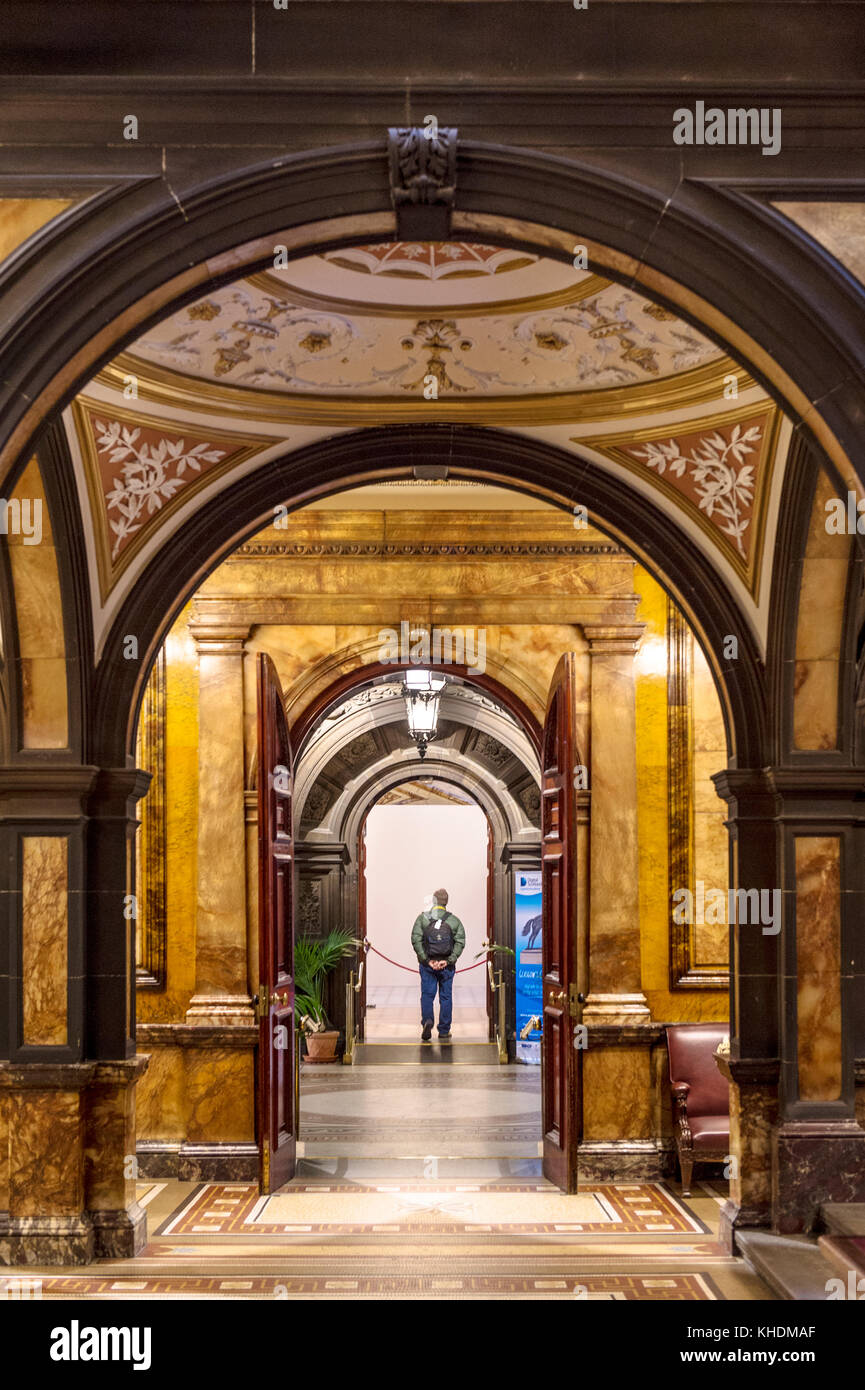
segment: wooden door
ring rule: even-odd
[[[575,1048],[575,1026],[579,1018],[576,972],[577,850],[575,711],[576,686],[574,653],[565,653],[558,664],[551,685],[543,735],[541,815],[542,848],[543,978],[542,1098],[544,1175],[566,1192],[576,1191],[577,1151],[581,1126],[581,1050]]]
[[[488,820],[487,825],[487,910],[486,939],[491,945],[495,943],[495,868],[494,845],[492,827]],[[485,967],[486,991],[486,1002],[488,1022],[488,1039],[494,1042],[496,1035],[496,1005],[495,996],[490,984],[489,969]],[[504,962],[497,953],[488,958],[492,963],[494,971],[503,966]]]
[[[365,816],[359,832],[358,851],[358,868],[357,891],[358,913],[358,938],[363,941],[367,936],[367,880],[366,876],[367,856],[366,840],[367,836],[367,819]],[[358,948],[357,971],[363,963],[363,972],[360,990],[357,995],[356,1008],[357,1012],[358,1036],[360,1041],[365,1040],[365,1028],[367,1005],[367,978],[368,956],[362,948]]]
[[[296,1046],[294,996],[292,781],[292,758],[289,731],[278,674],[269,655],[259,653],[257,671],[258,830],[259,858],[259,977],[258,1120],[261,1193],[274,1192],[293,1177],[295,1171],[297,1127],[295,1084]]]

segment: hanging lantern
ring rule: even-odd
[[[406,703],[409,732],[417,744],[419,755],[422,759],[426,756],[427,745],[436,738],[440,695],[445,683],[444,678],[436,677],[426,670],[411,669],[407,671],[402,690]]]

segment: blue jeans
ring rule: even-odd
[[[438,1034],[450,1033],[452,1020],[452,998],[453,982],[456,969],[455,965],[448,965],[442,970],[433,970],[428,964],[420,963],[419,968],[421,983],[421,1001],[422,1025],[428,1023],[432,1025],[434,1021],[433,1007],[437,991],[439,992],[439,1013]]]

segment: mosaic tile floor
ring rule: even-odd
[[[46,1300],[115,1299],[541,1300],[698,1301],[772,1298],[768,1290],[741,1260],[728,1257],[716,1239],[723,1187],[703,1184],[684,1200],[676,1183],[589,1184],[567,1197],[543,1179],[539,1154],[538,1074],[533,1068],[339,1068],[307,1070],[301,1079],[301,1136],[297,1177],[282,1192],[264,1197],[249,1183],[141,1182],[138,1196],[148,1216],[148,1244],[135,1260],[104,1260],[83,1269],[11,1269],[0,1281],[0,1297],[16,1278],[32,1284]]]

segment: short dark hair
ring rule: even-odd
[[[442,906],[446,906],[448,901],[449,896],[447,890],[441,889],[435,891],[433,895],[438,904]]]

